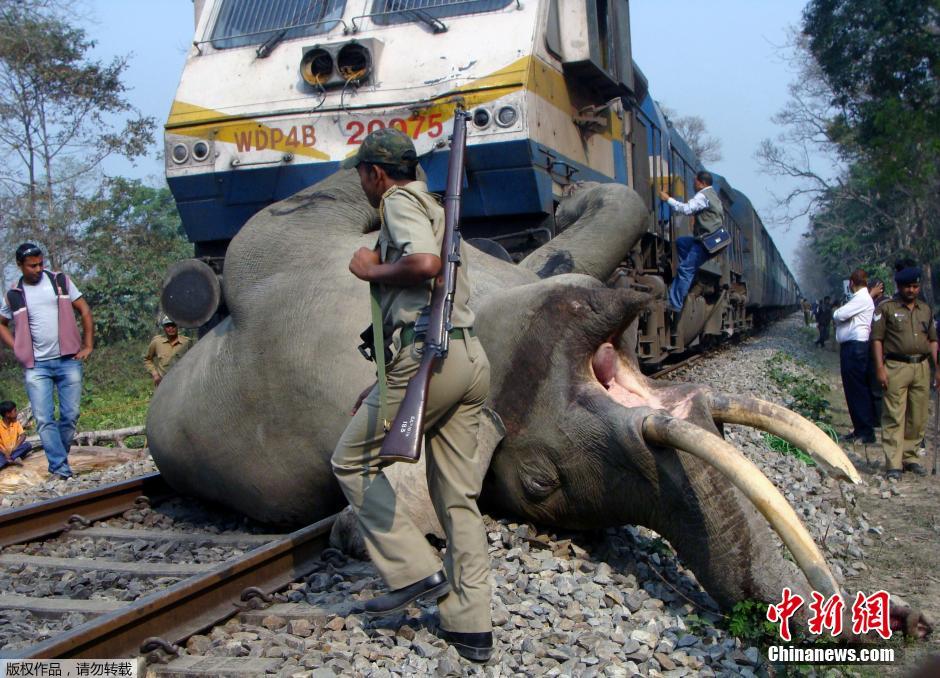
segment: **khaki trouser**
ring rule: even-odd
[[[444,567],[452,592],[438,601],[442,628],[458,632],[484,632],[492,630],[490,606],[489,560],[485,529],[476,502],[486,469],[479,466],[476,445],[477,431],[489,389],[490,369],[484,350],[476,337],[451,341],[443,366],[431,379],[426,412],[425,443],[428,487],[433,506],[448,539]],[[390,588],[394,590],[416,582],[442,569],[435,551],[398,501],[382,469],[389,464],[377,457],[385,434],[379,422],[378,387],[372,390],[343,433],[332,457],[333,470],[349,503],[355,509],[371,559]],[[394,419],[409,380],[420,364],[419,343],[399,351],[388,367],[388,417]]]
[[[888,379],[888,387],[883,394],[882,438],[887,470],[902,470],[902,464],[917,462],[917,450],[925,432],[928,415],[928,408],[930,392],[930,366],[929,361],[913,364],[889,360],[885,362]]]

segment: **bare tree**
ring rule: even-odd
[[[88,53],[94,44],[81,29],[74,27],[41,2],[15,2],[5,0],[0,3],[0,146],[7,160],[0,169],[0,190],[10,211],[5,213],[3,226],[9,239],[34,238],[41,233],[53,266],[62,267],[76,251],[75,236],[80,233],[88,181],[97,173],[103,160],[114,153],[132,158],[142,155],[153,142],[154,119],[140,116],[124,98],[126,88],[121,79],[127,64],[123,57],[106,64],[88,59]],[[127,116],[122,128],[117,126],[114,119]]]
[[[850,267],[876,261],[885,262],[898,253],[911,253],[924,263],[927,282],[925,292],[930,299],[930,264],[938,255],[938,229],[935,218],[938,208],[938,191],[924,193],[915,176],[907,176],[931,160],[932,149],[912,134],[899,134],[890,148],[869,149],[858,143],[855,129],[848,123],[849,113],[839,105],[842,98],[832,90],[808,47],[808,41],[802,34],[794,33],[790,45],[790,59],[796,68],[796,79],[790,86],[790,100],[772,119],[782,129],[777,138],[763,140],[755,155],[764,172],[787,180],[788,190],[775,196],[777,210],[773,221],[788,223],[799,217],[808,216],[817,253],[827,265]],[[908,159],[908,163],[895,163],[899,168],[890,182],[886,182],[882,161],[885,154]]]
[[[684,116],[679,116],[676,111],[660,104],[660,107],[667,119],[668,124],[672,126],[687,143],[703,164],[714,163],[722,160],[721,141],[717,138],[708,134],[707,127],[703,119],[698,115]]]

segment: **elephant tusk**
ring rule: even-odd
[[[824,558],[793,509],[779,491],[749,459],[722,438],[688,422],[665,414],[651,414],[644,419],[642,426],[643,437],[649,442],[688,453],[708,463],[724,474],[765,517],[790,551],[812,587],[828,597],[841,592]]]
[[[861,478],[843,450],[827,435],[810,421],[784,407],[758,398],[734,396],[709,392],[708,402],[714,420],[718,422],[750,426],[769,432],[806,451],[831,476],[858,484]]]

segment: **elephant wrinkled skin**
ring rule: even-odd
[[[722,422],[750,424],[771,430],[808,450],[833,474],[856,482],[859,477],[842,451],[803,418],[768,403],[714,393],[701,386],[648,380],[637,370],[627,330],[649,302],[643,294],[603,285],[644,231],[647,217],[641,198],[624,186],[585,186],[563,202],[555,219],[562,233],[516,266],[466,246],[462,249],[474,285],[471,302],[477,315],[476,329],[492,363],[491,407],[502,419],[507,434],[493,456],[480,501],[485,509],[559,527],[592,528],[630,523],[648,526],[666,537],[709,593],[725,608],[744,598],[777,599],[784,585],[805,592],[812,588],[829,595],[838,585],[793,511],[759,471],[720,437]],[[328,463],[358,392],[374,379],[374,369],[354,349],[369,320],[368,287],[347,272],[348,258],[357,247],[374,245],[377,214],[367,204],[354,172],[341,172],[255,215],[230,244],[225,264],[225,299],[232,315],[201,339],[164,381],[153,398],[147,426],[153,457],[166,479],[178,490],[222,503],[264,522],[305,524],[337,511],[345,504]],[[800,568],[781,557],[768,524],[781,536]],[[411,466],[395,472],[420,477]]]

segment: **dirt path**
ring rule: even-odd
[[[892,645],[900,649],[900,662],[877,675],[905,676],[923,663],[928,654],[940,655],[940,476],[917,477],[905,472],[900,484],[888,483],[883,480],[884,457],[880,443],[873,445],[844,446],[866,484],[858,489],[855,510],[862,513],[868,524],[884,528],[881,536],[872,535],[872,543],[865,546],[864,568],[858,575],[846,577],[846,589],[851,596],[858,590],[870,594],[881,588],[903,598],[910,604],[925,611],[937,626],[933,636],[926,641],[905,643],[892,641]],[[842,389],[837,350],[820,350],[816,353],[819,376],[829,382],[834,424],[841,433],[852,429]],[[932,468],[933,454],[940,442],[934,423],[933,403],[927,437],[927,456],[920,461],[927,468]]]

